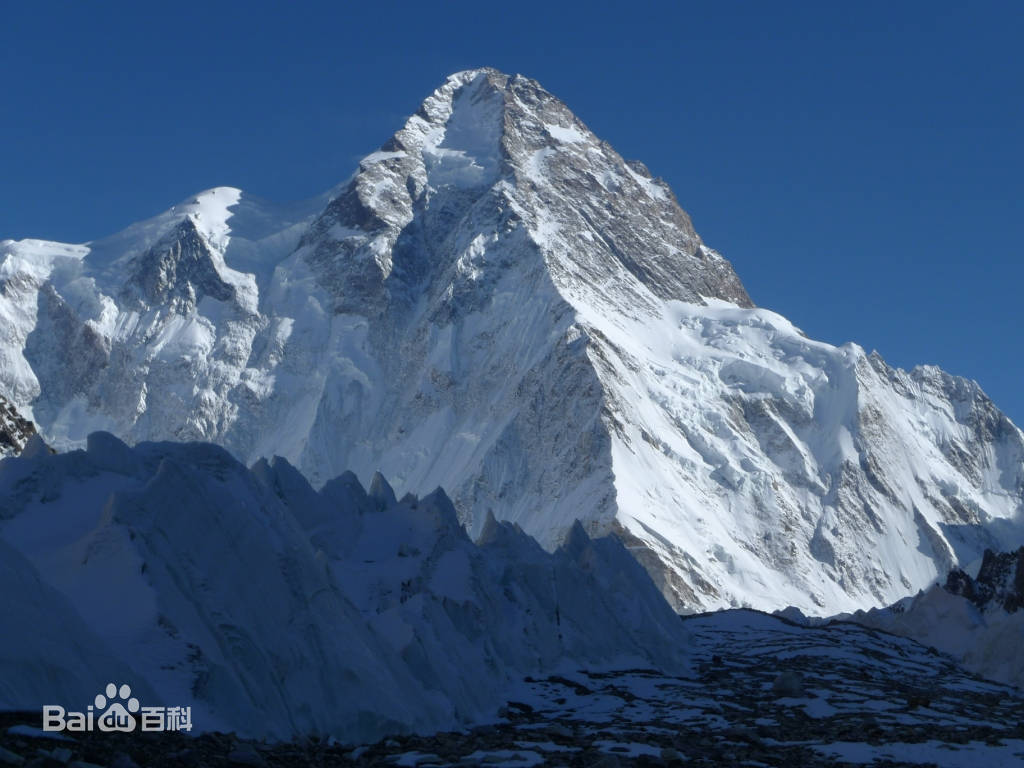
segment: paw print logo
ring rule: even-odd
[[[131,732],[136,728],[136,722],[132,714],[139,712],[140,706],[138,699],[131,696],[131,689],[129,685],[123,683],[119,689],[113,682],[106,685],[105,694],[98,694],[95,699],[95,706],[97,711],[105,710],[97,718],[96,722],[101,731],[110,731]]]

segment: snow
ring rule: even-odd
[[[503,127],[503,113],[500,95],[486,86],[486,76],[480,75],[458,90],[451,102],[449,116],[442,131],[434,131],[422,150],[427,169],[428,182],[434,187],[449,185],[460,187],[476,187],[496,181],[500,157],[500,143]]]
[[[956,658],[964,667],[989,679],[1024,688],[1024,661],[1018,652],[1020,640],[1024,633],[1024,611],[1009,612],[997,603],[981,610],[964,597],[949,592],[936,585],[901,604],[898,610],[884,609],[855,613],[850,619],[869,626],[906,636]]]
[[[376,151],[364,157],[360,162],[360,164],[370,164],[405,157],[406,153],[402,152]]]
[[[808,339],[782,317],[768,311],[743,309],[710,298],[705,306],[667,301],[660,317],[631,318],[611,311],[600,294],[573,299],[581,325],[596,328],[617,354],[603,358],[610,369],[602,379],[620,405],[620,420],[631,427],[632,440],[613,442],[613,460],[621,518],[632,532],[659,549],[659,541],[686,542],[697,559],[712,558],[702,574],[725,592],[759,607],[794,605],[811,612],[897,600],[910,588],[931,583],[939,571],[933,555],[919,546],[918,536],[904,537],[906,509],[928,510],[927,522],[940,530],[946,521],[920,489],[950,465],[934,444],[910,426],[933,407],[925,398],[908,399],[886,389],[856,346],[838,348]],[[868,532],[874,553],[862,565],[868,573],[889,574],[897,562],[906,582],[855,585],[826,577],[809,546],[797,549],[795,562],[783,571],[762,556],[765,541],[782,528],[810,544],[820,532],[845,527],[826,493],[848,463],[859,464],[863,427],[859,422],[865,404],[885,414],[887,423],[902,427],[881,464],[891,479],[895,499],[873,502],[881,529]],[[997,518],[1013,519],[1018,502],[996,485],[973,489],[961,478],[957,487]],[[734,425],[737,400],[761,408],[770,403],[772,441]],[[794,513],[818,506],[821,523]],[[659,436],[653,452],[636,433]],[[868,553],[850,548],[849,559],[861,560]],[[979,545],[962,550],[972,560]]]
[[[908,764],[938,765],[948,768],[975,768],[980,765],[993,766],[1015,766],[1024,762],[1024,740],[1006,739],[997,745],[974,741],[963,744],[952,744],[934,741],[907,743],[872,744],[861,742],[838,742],[817,748],[818,752],[828,758],[858,764],[873,764],[880,760],[895,761]]]
[[[529,715],[515,717],[516,728],[526,739],[539,727],[559,743],[625,755],[647,754],[663,760],[660,750],[667,743],[685,750],[690,761],[716,764],[737,762],[731,745],[741,743],[748,756],[773,764],[807,764],[822,758],[869,762],[876,759],[931,763],[1013,765],[1020,763],[1020,740],[1016,738],[1022,698],[1017,690],[976,680],[946,659],[911,641],[847,623],[807,628],[752,611],[734,610],[686,619],[699,678],[664,676],[656,670],[635,670],[604,674],[581,670],[555,677],[525,681],[514,699],[530,706]],[[781,669],[799,670],[805,680],[805,697],[775,697],[772,681]],[[879,673],[864,674],[863,660],[869,658],[879,664]],[[860,728],[870,733],[871,744],[852,741]],[[912,704],[906,697],[915,693],[927,697],[929,705]],[[914,754],[911,742],[922,748]]]
[[[193,707],[195,727],[282,738],[318,730],[344,740],[372,740],[388,732],[436,730],[493,719],[513,683],[527,677],[583,667],[606,669],[658,666],[675,675],[688,672],[688,634],[647,575],[617,540],[592,540],[579,528],[565,548],[549,554],[512,524],[492,522],[483,541],[474,544],[458,523],[454,507],[442,491],[400,502],[379,474],[367,493],[351,474],[330,482],[319,493],[285,460],[262,461],[249,471],[221,448],[207,444],[145,443],[131,448],[105,432],[88,436],[87,450],[54,455],[44,451],[0,462],[0,590],[5,618],[41,633],[6,632],[0,638],[0,708],[29,709],[48,703],[85,707],[104,679],[128,680],[143,701]],[[337,680],[346,680],[345,696],[336,695]]]
[[[643,743],[633,742],[624,742],[609,740],[598,740],[593,742],[594,746],[609,753],[632,757],[648,756],[660,759],[660,748],[655,748]]]
[[[661,186],[650,179],[639,174],[631,167],[627,164],[625,167],[627,172],[636,184],[642,188],[648,196],[658,200],[665,201],[669,200],[669,195]]]
[[[200,315],[194,315],[190,317],[175,317],[161,327],[150,343],[150,351],[155,357],[170,360],[187,360],[194,357],[205,357],[212,350],[215,339],[215,329],[211,323]]]
[[[473,761],[477,764],[482,764],[500,766],[507,768],[525,767],[545,764],[545,757],[538,752],[526,750],[478,750],[464,757],[468,761]]]
[[[545,125],[544,128],[552,137],[558,141],[566,143],[579,143],[588,142],[588,135],[574,126]]]
[[[0,392],[17,405],[23,413],[29,413],[30,402],[39,392],[39,382],[24,354],[26,342],[37,321],[38,287],[50,280],[63,282],[72,280],[78,275],[83,260],[89,252],[88,246],[56,243],[30,239],[20,241],[6,240],[0,245],[0,309]]]

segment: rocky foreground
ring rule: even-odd
[[[694,640],[697,671],[692,678],[667,677],[649,669],[601,673],[584,671],[524,681],[493,723],[458,733],[397,736],[372,745],[348,745],[320,739],[272,744],[242,740],[231,734],[76,734],[74,740],[43,738],[37,713],[7,713],[0,717],[0,764],[33,766],[92,765],[112,767],[254,765],[258,766],[403,765],[615,766],[622,765],[875,765],[1008,766],[1024,764],[1024,696],[1016,689],[988,682],[959,669],[950,658],[914,642],[848,623],[810,629],[750,611],[732,611],[686,619]]]

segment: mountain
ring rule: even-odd
[[[812,340],[780,315],[755,307],[729,262],[702,242],[666,184],[595,137],[567,107],[533,80],[482,68],[451,75],[381,149],[365,157],[350,180],[308,202],[279,207],[230,188],[215,188],[112,237],[78,246],[30,240],[0,243],[0,390],[58,448],[78,446],[92,430],[107,430],[126,440],[205,440],[221,444],[247,464],[275,454],[285,457],[317,485],[349,469],[365,483],[380,469],[401,493],[449,488],[460,518],[475,537],[491,516],[514,522],[552,551],[580,518],[588,535],[617,532],[680,611],[746,605],[828,614],[890,604],[985,551],[1024,544],[1019,521],[1024,493],[1024,437],[975,384],[928,366],[901,371],[853,344],[836,347]]]
[[[289,463],[277,457],[248,469],[217,445],[143,442],[132,449],[108,433],[93,433],[84,450],[52,455],[37,437],[21,456],[0,461],[0,699],[0,710],[34,710],[51,703],[82,712],[111,679],[128,683],[144,705],[191,706],[194,727],[282,739],[319,733],[355,743],[397,732],[429,732],[493,719],[511,687],[530,675],[551,675],[583,667],[600,670],[656,667],[671,675],[688,673],[689,635],[641,566],[615,538],[591,540],[577,524],[563,547],[549,554],[513,524],[490,520],[479,543],[470,541],[444,491],[399,500],[379,474],[367,492],[351,473],[331,480],[317,493]]]

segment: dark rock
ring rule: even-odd
[[[670,747],[663,747],[660,752],[660,757],[663,763],[667,766],[683,765],[685,761],[683,756],[677,749]]]
[[[772,684],[772,692],[778,696],[783,697],[800,697],[804,695],[804,678],[800,673],[790,670],[785,670],[778,675],[774,680]]]
[[[168,754],[168,758],[174,761],[175,765],[182,766],[185,768],[192,768],[200,764],[200,756],[194,749],[184,749],[172,752]],[[131,766],[124,766],[123,768],[132,768],[130,767],[138,768],[133,761]],[[111,768],[119,768],[112,764]]]
[[[973,579],[963,571],[958,569],[951,571],[948,576],[944,587],[948,592],[962,596],[983,610],[993,604],[1011,613],[1024,607],[1024,546],[1014,552],[996,553],[991,550],[986,549],[977,577]]]
[[[73,751],[65,747],[59,747],[53,749],[49,752],[49,756],[55,760],[63,764],[67,764],[73,757]]]
[[[237,765],[260,766],[266,765],[263,757],[252,744],[243,742],[238,744],[228,753],[227,758],[229,763]]]
[[[139,764],[123,751],[115,754],[110,763],[110,768],[139,768]]]

